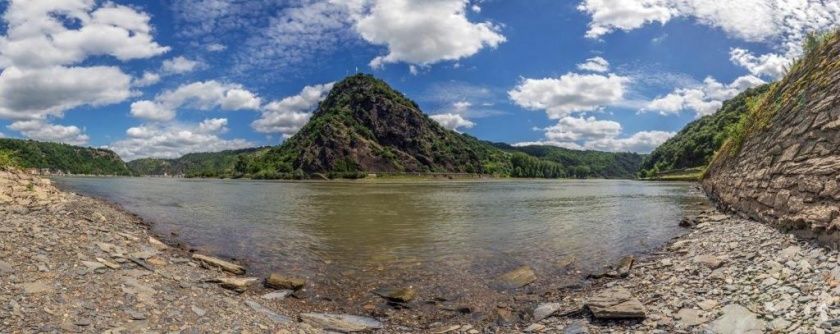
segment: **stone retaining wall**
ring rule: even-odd
[[[723,148],[709,167],[703,186],[710,198],[723,208],[762,221],[834,244],[840,242],[840,233],[834,233],[840,226],[840,124],[840,37],[835,33],[828,41],[811,53],[783,79],[768,91],[767,99],[759,107],[772,116],[766,126],[758,126],[744,140],[740,150],[731,147],[729,153]]]

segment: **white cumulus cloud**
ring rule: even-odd
[[[252,127],[258,132],[263,133],[275,133],[280,134],[285,137],[289,137],[295,134],[307,123],[313,112],[318,105],[327,95],[335,83],[330,82],[325,84],[305,86],[298,95],[286,97],[278,101],[273,101],[264,106],[262,109],[260,118],[256,120],[252,123]]]
[[[109,1],[98,5],[96,1],[85,0],[67,1],[37,0],[12,0],[7,3],[6,11],[2,17],[6,27],[5,35],[0,36],[0,118],[19,120],[43,120],[49,117],[62,117],[67,110],[86,105],[99,106],[122,102],[134,94],[131,90],[132,78],[115,65],[98,66],[85,63],[89,58],[105,56],[121,61],[149,58],[166,52],[170,49],[158,44],[152,39],[149,15],[129,7],[115,4]]]
[[[442,126],[447,129],[457,131],[462,128],[472,128],[475,124],[475,123],[464,118],[462,115],[453,113],[447,113],[445,114],[439,114],[428,116],[432,119],[437,122]]]
[[[8,126],[9,129],[17,131],[28,138],[40,141],[64,143],[74,145],[86,145],[90,138],[81,129],[76,126],[66,126],[46,123],[41,120],[29,120],[27,121],[17,121]]]
[[[211,80],[212,81],[196,82],[183,85],[174,90],[165,91],[158,95],[152,100],[143,100],[132,103],[131,108],[132,116],[143,119],[158,121],[166,121],[174,118],[178,109],[183,108],[189,108],[201,110],[208,110],[214,108],[220,108],[224,110],[260,110],[261,99],[253,93],[245,89],[240,84],[229,84]]]
[[[586,62],[577,65],[578,70],[597,72],[609,72],[609,62],[605,59],[599,56],[587,59]]]
[[[494,48],[506,41],[498,26],[490,22],[470,22],[466,16],[466,7],[470,2],[463,0],[433,0],[423,1],[401,0],[374,0],[367,11],[362,13],[354,26],[356,31],[367,41],[373,44],[388,46],[388,54],[373,59],[369,64],[376,69],[384,64],[402,62],[419,65],[428,65],[443,61],[451,61],[471,56],[486,48]]]
[[[730,50],[730,59],[734,64],[739,65],[747,69],[753,76],[764,77],[772,79],[779,79],[784,76],[786,67],[790,65],[791,60],[779,54],[771,53],[758,56],[753,55],[750,51],[739,48],[734,48]]]
[[[657,131],[640,131],[626,138],[610,137],[591,141],[586,143],[586,148],[596,150],[615,152],[629,152],[648,153],[675,135],[675,132]]]
[[[630,78],[613,74],[586,74],[568,73],[558,78],[525,79],[516,87],[508,93],[512,101],[521,107],[534,110],[545,110],[549,117],[553,119],[559,119],[575,112],[592,111],[604,106],[615,104],[623,100]]]
[[[541,130],[545,131],[545,139],[540,141],[517,143],[516,146],[535,145],[549,145],[580,150],[584,149],[617,152],[631,152],[646,153],[651,151],[676,133],[671,132],[657,131],[643,131],[635,133],[627,137],[621,137],[622,127],[620,123],[608,120],[599,120],[594,117],[563,117],[557,124]]]
[[[745,90],[766,83],[762,80],[752,75],[747,75],[738,78],[729,84],[723,84],[711,77],[707,77],[701,85],[695,87],[679,88],[664,96],[656,98],[648,103],[640,112],[656,111],[663,115],[678,113],[685,110],[693,110],[697,117],[714,114],[722,105],[724,101],[733,97]]]
[[[163,73],[170,74],[181,74],[191,72],[198,68],[201,64],[201,62],[193,60],[188,59],[182,56],[179,56],[174,58],[166,60],[162,63],[161,70]]]
[[[664,24],[677,17],[689,18],[701,24],[720,29],[729,36],[746,41],[768,43],[779,52],[755,56],[741,49],[733,50],[732,61],[736,64],[743,66],[754,75],[774,79],[781,77],[784,65],[800,55],[802,42],[808,33],[828,30],[840,26],[840,2],[821,0],[749,0],[727,1],[693,0],[583,0],[577,8],[589,15],[591,19],[586,37],[599,38],[616,30],[630,31],[655,22]]]
[[[172,123],[164,125],[160,124],[147,124],[130,128],[126,132],[127,138],[115,142],[105,147],[114,151],[127,161],[148,157],[163,158],[176,158],[188,153],[201,152],[212,152],[226,150],[246,148],[255,146],[255,144],[243,139],[225,139],[219,136],[227,131],[227,119],[219,118],[205,120],[197,124],[186,124]]]

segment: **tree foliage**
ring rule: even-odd
[[[715,114],[704,116],[688,124],[676,135],[658,147],[645,158],[638,175],[644,177],[652,177],[656,175],[676,170],[704,167],[710,162],[716,152],[729,137],[740,132],[739,127],[743,116],[747,114],[751,107],[769,88],[769,83],[745,91],[733,98],[724,102],[722,106]]]
[[[4,152],[5,157],[0,159],[12,162],[23,168],[29,168],[48,169],[53,172],[59,172],[90,175],[131,175],[130,171],[120,157],[111,150],[75,146],[65,144],[28,140],[10,139],[2,138],[0,142],[0,150]]]

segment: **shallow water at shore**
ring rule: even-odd
[[[283,182],[149,178],[112,178],[62,177],[53,179],[63,189],[110,200],[153,223],[153,230],[203,252],[237,259],[247,263],[252,274],[264,274],[275,271],[309,278],[316,294],[329,296],[339,306],[350,304],[358,306],[370,301],[370,290],[383,285],[416,286],[422,297],[465,295],[472,300],[493,294],[490,282],[499,275],[522,264],[533,267],[539,278],[535,286],[547,288],[557,283],[557,274],[593,270],[628,254],[639,254],[659,246],[683,231],[676,224],[684,215],[692,215],[703,208],[706,200],[693,183],[614,180],[542,180],[339,182]]]

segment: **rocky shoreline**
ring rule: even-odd
[[[101,201],[57,190],[48,180],[13,171],[0,171],[0,332],[193,333],[227,332],[242,333],[309,333],[366,331],[380,333],[608,333],[612,332],[827,333],[840,328],[838,253],[784,234],[766,225],[710,211],[684,223],[692,230],[664,248],[639,260],[628,258],[582,285],[514,298],[518,305],[498,305],[492,322],[453,316],[451,323],[418,324],[416,328],[390,323],[388,314],[373,310],[368,314],[309,313],[319,303],[315,298],[294,292],[307,283],[278,274],[268,278],[248,277],[247,269],[230,262],[168,246],[157,239],[139,218]],[[416,298],[413,290],[394,289],[375,292],[399,308],[402,302]],[[536,278],[527,266],[507,274],[508,278],[526,284]],[[287,298],[299,298],[310,306],[302,310],[284,303]]]

